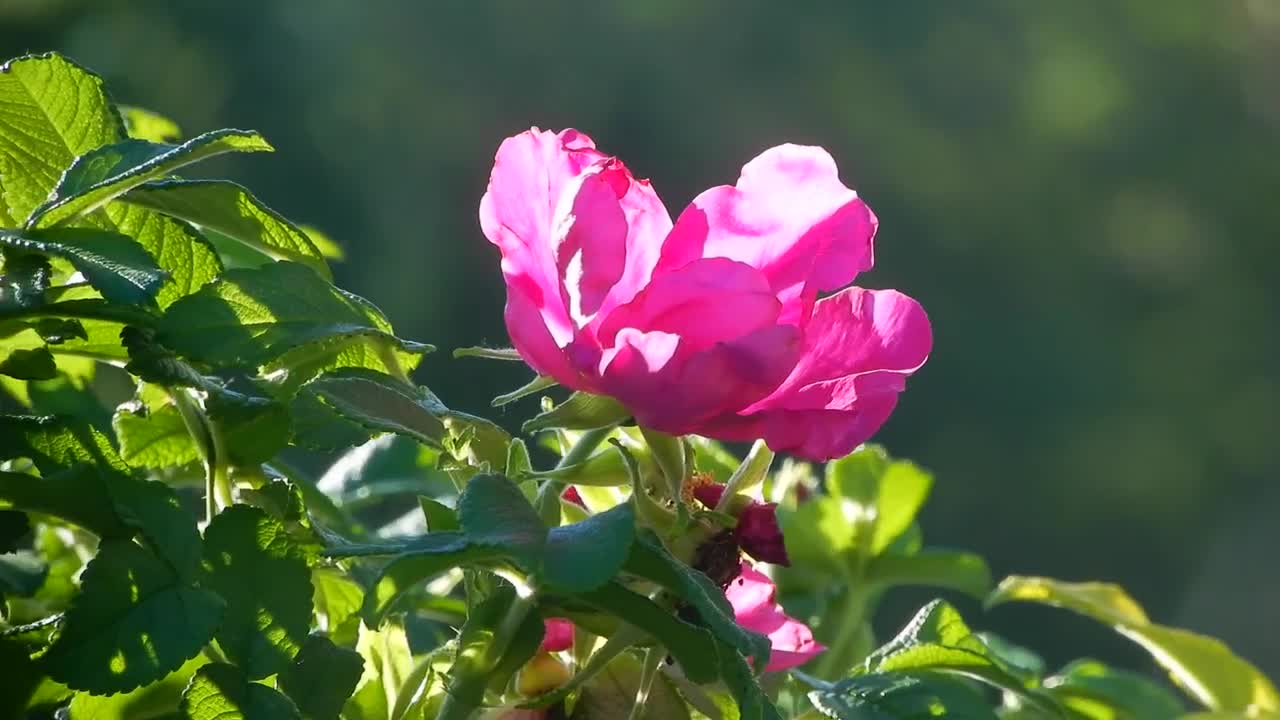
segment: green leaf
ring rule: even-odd
[[[219,644],[230,660],[234,661],[250,678],[256,679],[277,673],[290,663],[307,637],[312,611],[311,580],[302,551],[291,541],[283,524],[257,508],[237,504],[221,512],[205,531],[203,585],[215,591],[227,601],[225,618],[217,633]]]
[[[979,599],[983,598],[991,591],[993,583],[990,571],[984,559],[973,553],[932,549],[925,549],[913,555],[882,554],[874,558],[868,565],[864,575],[864,582],[880,585],[886,587],[909,585],[940,587],[957,590]]]
[[[295,702],[304,720],[337,720],[346,701],[352,694],[363,673],[364,662],[360,654],[352,650],[336,646],[326,636],[313,634],[309,636],[292,664],[280,673],[278,680],[279,688]]]
[[[771,646],[767,637],[747,630],[736,622],[733,610],[721,590],[707,576],[677,560],[651,535],[640,535],[631,546],[631,552],[624,566],[627,571],[655,582],[670,590],[696,610],[701,620],[714,634],[739,652],[752,658],[755,668],[767,667]]]
[[[127,540],[105,540],[82,575],[82,591],[65,615],[59,634],[40,662],[50,676],[72,688],[99,694],[122,692],[160,680],[196,654],[211,639],[224,611],[224,603],[215,593],[182,583],[171,567],[151,552]]]
[[[334,288],[307,267],[289,262],[279,262],[261,267],[229,270],[213,283],[171,305],[160,324],[160,341],[189,358],[219,365],[260,366],[278,358],[293,349],[318,343],[326,358],[341,349],[331,344],[335,341],[378,343],[412,354],[428,351],[429,346],[403,342],[389,333],[386,321],[368,302]]]
[[[501,548],[473,544],[459,532],[434,532],[414,541],[414,549],[398,554],[382,570],[370,591],[365,595],[362,615],[367,623],[374,626],[378,625],[400,597],[420,583],[453,567],[490,560],[499,556]]]
[[[46,200],[63,172],[80,155],[100,146],[117,141],[123,133],[122,122],[109,101],[100,78],[56,53],[15,59],[0,66],[0,226],[15,227],[24,222],[35,208]]]
[[[839,720],[928,720],[934,718],[950,718],[954,720],[996,720],[997,716],[985,701],[982,695],[961,681],[937,675],[889,674],[866,674],[844,680],[830,687],[810,692],[809,697],[816,707],[827,716]]]
[[[22,251],[40,253],[68,260],[105,299],[121,303],[151,303],[167,276],[156,264],[150,254],[135,240],[119,233],[87,228],[57,228],[45,230],[30,230],[20,234],[0,231],[0,245]]]
[[[514,348],[501,348],[467,347],[453,350],[453,357],[458,359],[468,357],[517,362],[523,362],[523,359]]]
[[[618,423],[630,417],[630,412],[611,397],[580,392],[575,392],[567,400],[551,409],[541,413],[523,424],[522,431],[527,434],[550,428],[557,428],[571,430],[586,430],[604,427]]]
[[[697,683],[712,683],[719,675],[714,639],[706,629],[686,622],[668,609],[658,605],[648,598],[624,587],[615,580],[589,591],[574,594],[573,597],[601,611],[609,613],[649,634],[669,651],[689,679]]]
[[[1146,677],[1132,672],[1109,667],[1097,661],[1082,660],[1072,663],[1053,676],[1045,679],[1044,687],[1067,707],[1089,720],[1112,720],[1116,718],[1130,718],[1134,720],[1164,720],[1181,716],[1186,711],[1182,701],[1169,690]]]
[[[431,393],[422,389],[412,388],[386,375],[361,368],[349,368],[324,374],[306,384],[305,390],[316,395],[339,412],[344,417],[368,429],[401,434],[430,445],[439,446],[448,432],[440,416],[448,412]]]
[[[642,665],[635,657],[624,653],[614,658],[601,672],[586,683],[578,697],[570,716],[571,720],[612,720],[618,718],[635,718],[639,720],[687,720],[690,716],[687,706],[665,676],[658,672],[651,685],[642,711],[637,714],[630,714],[641,683]]]
[[[199,461],[200,454],[178,410],[171,403],[152,409],[144,415],[122,406],[114,415],[112,425],[120,445],[120,452],[123,459],[133,466],[158,469],[178,467]]]
[[[496,548],[515,559],[526,571],[533,572],[541,567],[547,542],[547,531],[534,509],[517,486],[505,477],[491,474],[478,474],[469,481],[458,501],[457,510],[460,525],[469,543]]]
[[[75,695],[69,707],[69,716],[75,720],[171,720],[180,704],[184,690],[198,668],[208,663],[202,654],[196,656],[158,682],[140,687],[130,692],[104,696],[81,692]]]
[[[79,157],[66,169],[50,197],[32,212],[26,223],[27,227],[49,227],[90,213],[139,185],[164,177],[187,165],[227,152],[248,152],[273,151],[272,147],[256,132],[237,130],[219,130],[200,135],[178,146],[135,139],[127,139],[89,151]]]
[[[933,478],[912,463],[904,461],[891,461],[883,449],[876,446],[864,446],[847,457],[827,464],[827,488],[831,495],[853,504],[855,517],[854,532],[855,543],[865,546],[862,551],[868,556],[879,554],[910,526],[929,493]]]
[[[105,436],[86,423],[70,419],[44,416],[24,416],[0,415],[0,460],[24,457],[31,459],[42,474],[50,474],[81,463],[89,463],[107,466],[121,472],[128,472],[128,468],[120,459]]]
[[[196,528],[196,518],[185,509],[174,490],[161,482],[137,479],[129,476],[107,476],[108,491],[114,500],[117,513],[124,522],[141,533],[161,557],[168,561],[181,580],[193,580],[200,566],[201,540]]]
[[[717,639],[715,643],[716,656],[722,679],[737,703],[741,720],[782,720],[781,715],[761,687],[750,667],[740,652],[722,640]]]
[[[54,358],[38,333],[33,330],[27,329],[0,340],[0,374],[6,375],[22,380],[47,380],[57,377],[57,368]]]
[[[252,682],[235,666],[222,663],[213,663],[199,668],[184,694],[181,709],[190,720],[302,720],[298,708],[283,694],[261,683]]]
[[[1043,696],[1029,691],[999,657],[987,647],[979,637],[971,632],[956,609],[942,600],[935,600],[920,610],[896,637],[868,656],[861,667],[855,670],[854,676],[872,673],[939,672],[978,679],[1002,690],[1012,692],[1047,709],[1051,717],[1061,715],[1054,703]]]
[[[359,610],[364,600],[364,591],[361,585],[335,567],[317,567],[312,570],[313,600],[315,613],[321,620],[321,628],[332,632],[341,626]]]
[[[490,404],[494,407],[502,407],[522,398],[538,393],[558,385],[556,380],[548,376],[537,376],[527,384],[513,391],[494,398]]]
[[[361,624],[356,650],[364,660],[364,671],[353,695],[344,707],[344,714],[355,720],[384,720],[388,718],[401,687],[413,669],[413,660],[403,625],[395,620],[385,622],[374,631]]]
[[[635,537],[636,518],[631,503],[623,503],[605,512],[594,515],[583,521],[551,529],[547,535],[544,560],[539,579],[555,588],[572,592],[585,591],[603,585],[614,577],[626,561]]]
[[[456,512],[451,508],[436,500],[425,496],[419,496],[419,504],[424,514],[425,522],[429,532],[433,533],[459,530],[461,526],[458,521]]]
[[[171,119],[149,110],[132,106],[119,106],[118,109],[123,118],[128,135],[134,138],[159,143],[170,143],[179,139],[182,134],[180,127]]]
[[[1068,583],[1047,578],[1012,576],[1003,581],[986,601],[989,607],[1012,601],[1031,601],[1069,609],[1109,625],[1117,632],[1143,647],[1167,671],[1174,682],[1210,710],[1246,713],[1280,713],[1280,693],[1265,675],[1218,640],[1184,630],[1152,624],[1139,604],[1118,586],[1104,583]]]
[[[0,694],[0,717],[11,718],[23,718],[29,700],[41,684],[42,676],[36,663],[31,660],[28,650],[16,641],[0,637],[0,667],[4,670],[5,692]]]
[[[160,308],[166,308],[178,299],[195,292],[222,272],[222,265],[214,249],[204,237],[187,224],[148,210],[119,203],[109,203],[103,212],[85,219],[86,224],[132,237],[153,257],[160,268],[170,276],[156,296]]]
[[[31,524],[28,515],[24,512],[8,509],[0,509],[0,553],[12,552],[18,549],[20,541],[31,532]]]
[[[0,598],[7,594],[28,597],[34,595],[44,582],[49,569],[41,557],[31,551],[20,550],[15,552],[5,552],[0,555]]]
[[[528,612],[517,627],[505,628],[507,611],[515,600],[515,593],[510,585],[504,585],[475,607],[469,615],[459,634],[457,652],[450,673],[448,692],[456,713],[452,715],[442,712],[440,720],[469,717],[482,705],[486,687],[493,685],[504,687],[507,679],[533,655],[543,638],[544,628],[542,619],[536,611]],[[508,644],[495,655],[494,643],[500,629],[513,633],[503,638]]]
[[[332,280],[332,275],[319,249],[301,229],[265,205],[247,189],[232,182],[219,180],[170,180],[151,183],[135,188],[123,199],[128,202],[214,230],[276,260],[291,260],[308,266],[326,280]]]
[[[99,468],[86,464],[38,477],[24,474],[0,471],[0,498],[18,508],[59,517],[103,537],[120,537],[132,534],[116,513]]]

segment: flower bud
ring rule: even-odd
[[[519,694],[525,697],[533,697],[544,694],[559,687],[569,681],[571,675],[567,666],[556,657],[548,653],[540,652],[533,657],[518,673],[516,681],[516,689]]]

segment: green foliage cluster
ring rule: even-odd
[[[1280,711],[1280,694],[1257,670],[1213,639],[1152,623],[1135,601],[1114,586],[1013,576],[994,587],[986,563],[974,554],[925,546],[915,517],[932,489],[931,475],[872,446],[829,464],[821,481],[809,465],[782,463],[760,444],[743,461],[700,437],[672,438],[629,426],[627,411],[608,399],[574,394],[524,425],[560,461],[550,470],[536,470],[529,447],[487,419],[455,411],[408,376],[431,346],[402,339],[374,304],[332,285],[327,241],[295,225],[231,181],[180,179],[175,171],[216,154],[271,150],[257,133],[224,129],[175,144],[173,124],[148,112],[115,107],[97,76],[56,54],[15,59],[0,69],[0,381],[19,411],[0,418],[0,717],[41,718],[64,712],[73,720],[147,719],[452,720],[475,717],[666,718],[993,718],[1074,720],[1271,717]],[[765,674],[771,640],[740,625],[722,589],[692,559],[733,518],[691,506],[681,492],[695,471],[721,479],[734,491],[776,502],[792,567],[774,573],[783,599],[829,649],[800,671]],[[1141,674],[1086,659],[1050,673],[1034,653],[995,636],[972,632],[953,605],[931,602],[895,637],[878,647],[869,623],[885,590],[898,585],[924,585],[1000,603],[1026,600],[1057,605],[1099,620],[1146,649],[1186,697]],[[526,693],[540,662],[544,618],[570,618],[577,627],[567,680]],[[337,455],[319,477],[290,461],[306,451]],[[494,404],[552,389],[537,379]],[[567,484],[578,488],[583,505],[561,501]],[[511,360],[508,352],[472,349],[463,353]],[[112,384],[127,397],[104,405]]]

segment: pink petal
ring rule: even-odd
[[[932,330],[927,316],[918,302],[895,290],[869,290],[853,287],[822,300],[816,304],[811,322],[806,329],[803,355],[788,378],[774,393],[747,410],[745,414],[761,409],[849,409],[861,398],[903,391],[906,378],[924,364],[932,348]]]
[[[645,333],[628,327],[617,334],[615,347],[602,356],[600,386],[602,391],[616,398],[632,411],[640,425],[673,434],[700,432],[699,425],[703,419],[736,410],[768,394],[793,367],[799,348],[799,333],[794,327],[771,325],[734,340],[718,342],[704,350],[674,334],[657,331]]]
[[[766,151],[745,166],[735,187],[721,186],[703,192],[680,216],[665,245],[655,275],[681,267],[697,258],[724,257],[744,262],[760,270],[783,305],[782,322],[803,323],[818,292],[838,289],[852,282],[857,273],[869,269],[873,262],[872,242],[877,223],[872,211],[839,179],[835,162],[823,148],[784,144]]]
[[[615,309],[600,325],[597,335],[602,345],[611,345],[617,333],[624,328],[634,328],[646,332],[657,331],[677,335],[689,349],[701,349],[718,342],[737,339],[758,329],[775,324],[781,307],[764,277],[750,265],[721,258],[709,258],[694,261],[674,271],[657,276],[628,303]]]
[[[767,636],[771,644],[771,658],[765,670],[771,672],[795,667],[804,663],[826,649],[815,641],[807,625],[787,615],[784,610],[775,600],[776,589],[770,579],[743,562],[740,574],[726,589],[725,594],[735,612],[735,620],[744,628]]]
[[[546,618],[544,622],[544,637],[540,646],[538,652],[557,652],[570,649],[573,645],[574,627],[571,621],[558,618]]]

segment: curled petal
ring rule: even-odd
[[[767,636],[771,644],[770,661],[765,670],[770,672],[788,669],[801,665],[825,649],[815,641],[807,625],[787,615],[775,599],[776,589],[770,579],[744,562],[739,576],[731,582],[725,592],[727,598],[735,612],[735,620],[746,629]]]
[[[738,524],[735,528],[735,534],[743,551],[758,561],[786,566],[790,565],[783,538],[776,516],[777,503],[757,503],[753,502],[747,505],[737,516]]]
[[[745,166],[735,187],[721,186],[703,192],[682,212],[665,245],[655,276],[678,268],[698,258],[723,257],[741,261],[761,271],[784,306],[781,321],[803,324],[818,292],[838,289],[852,282],[857,273],[870,269],[873,262],[872,242],[877,223],[874,213],[840,180],[834,159],[822,148],[784,144],[766,151]]]

